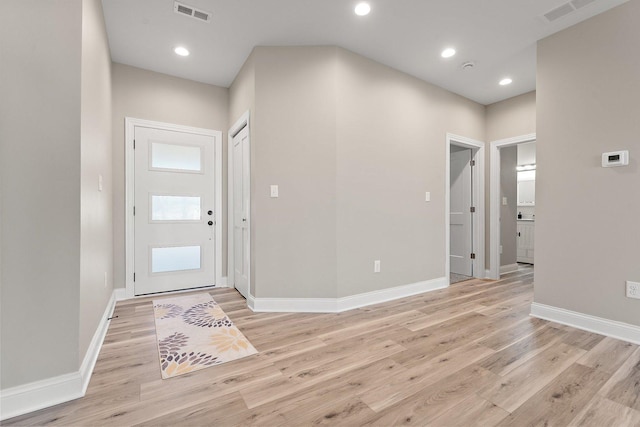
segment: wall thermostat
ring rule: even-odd
[[[602,167],[608,167],[627,166],[629,161],[629,154],[628,150],[622,150],[624,151],[608,152],[602,154]]]

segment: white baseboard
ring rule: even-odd
[[[1,391],[0,399],[1,403],[0,420],[4,420],[75,399],[82,397],[83,380],[79,371],[62,375],[6,389]]]
[[[331,313],[340,312],[374,304],[381,303],[422,293],[445,288],[449,285],[446,276],[436,279],[400,286],[339,298],[256,298],[250,295],[247,301],[249,308],[256,312],[298,312]]]
[[[112,316],[116,301],[125,299],[125,288],[116,288],[113,292],[80,367],[78,371],[6,389],[0,391],[0,421],[79,398],[85,395],[90,379],[109,325],[108,318]]]
[[[113,290],[111,297],[109,301],[85,355],[79,371],[82,378],[82,397],[85,394],[96,362],[107,332],[110,321],[108,319],[112,317],[115,307],[117,301],[125,299],[125,290],[122,288],[118,288]]]
[[[500,266],[500,274],[504,274],[516,271],[518,270],[518,264],[516,263],[514,264]]]
[[[585,314],[560,308],[537,303],[531,303],[531,316],[551,321],[595,333],[622,340],[636,344],[640,344],[640,326],[638,326]]]
[[[250,310],[254,312],[257,311],[254,309],[255,303],[255,297],[249,293],[249,295],[247,298],[247,305]]]

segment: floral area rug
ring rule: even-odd
[[[162,378],[165,379],[248,356],[258,353],[255,349],[207,292],[173,298],[164,298],[153,301],[156,331]]]

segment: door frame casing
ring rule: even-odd
[[[135,234],[133,208],[135,204],[135,163],[134,159],[135,153],[133,146],[136,126],[171,131],[181,132],[213,137],[214,163],[214,203],[215,217],[214,234],[215,238],[214,247],[214,286],[223,286],[222,271],[222,131],[208,129],[127,117],[125,117],[125,258],[125,292],[126,298],[136,298],[133,277],[135,266]]]
[[[490,268],[487,277],[496,280],[500,278],[500,255],[499,251],[500,243],[500,176],[501,172],[500,163],[500,149],[503,148],[536,141],[536,133],[533,133],[494,141],[490,142],[490,224],[490,238],[489,242],[490,256]]]
[[[251,193],[252,189],[251,180],[251,142],[250,119],[250,111],[248,110],[231,126],[228,132],[228,148],[227,152],[228,156],[227,182],[228,186],[227,193],[227,206],[228,210],[227,215],[228,220],[227,223],[228,228],[227,235],[227,286],[235,288],[235,281],[234,258],[235,254],[234,247],[234,218],[233,187],[234,183],[233,176],[233,142],[234,138],[243,128],[247,127],[247,143],[249,147],[249,180],[248,185],[249,197],[247,209],[248,213],[247,224],[247,228],[249,237],[247,250],[249,259],[249,265],[247,274],[248,288],[248,295],[247,302],[249,303],[254,297],[251,291],[251,267],[252,255],[251,251],[252,229]]]
[[[484,195],[485,179],[484,142],[461,136],[450,133],[446,133],[445,186],[445,275],[448,286],[450,283],[450,227],[450,203],[451,167],[450,163],[451,159],[450,154],[451,145],[472,149],[472,160],[476,161],[472,169],[473,188],[472,192],[475,208],[475,215],[472,215],[473,233],[473,253],[477,254],[473,262],[473,273],[475,278],[485,278],[485,210]]]

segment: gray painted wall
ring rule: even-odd
[[[228,115],[229,89],[187,80],[137,68],[122,64],[114,63],[112,68],[113,108],[113,121],[112,125],[113,139],[113,203],[114,287],[120,288],[125,286],[125,117],[130,117],[223,131],[223,210],[222,214],[223,226],[223,276],[226,275],[226,166],[226,137],[229,120]]]
[[[485,152],[485,206],[487,210],[485,217],[485,265],[487,269],[490,267],[490,244],[489,240],[490,232],[490,217],[489,213],[490,199],[490,143],[493,141],[534,133],[536,132],[536,92],[534,91],[486,106],[485,112],[486,134],[485,140],[487,145]]]
[[[466,99],[340,48],[332,47],[257,47],[231,90],[232,122],[251,104],[253,83],[254,102],[252,136],[253,294],[258,297],[340,297],[444,277],[444,207],[445,135],[450,132],[482,140],[485,134],[484,107]],[[270,184],[280,185],[280,198],[269,198]],[[382,272],[374,275],[372,262],[377,259],[382,260]],[[424,191],[432,191],[432,203],[424,202]]]
[[[0,100],[0,172],[2,184],[2,256],[1,275],[2,279],[1,388],[6,388],[75,371],[79,365],[79,300],[81,220],[81,83],[81,51],[82,9],[80,0],[61,0],[55,1],[23,0],[0,3]]]
[[[252,204],[253,260],[255,268],[253,278],[256,297],[336,297],[336,89],[336,47],[259,47],[254,50],[256,84],[255,89],[256,108],[253,122],[252,149]],[[269,187],[272,183],[279,185],[279,198],[269,198]]]
[[[82,55],[81,78],[81,180],[80,300],[79,363],[82,361],[100,321],[112,293],[113,258],[112,231],[112,193],[111,120],[111,62],[101,2],[100,0],[82,0]],[[99,191],[98,180],[101,174],[103,178],[103,190]]]
[[[337,48],[338,82],[337,117],[337,198],[338,298],[443,277],[445,262],[445,182],[446,136],[448,132],[483,141],[485,135],[484,106],[346,50]],[[381,259],[381,273],[373,274],[373,262]],[[431,191],[431,202],[425,202],[425,191]]]
[[[640,326],[640,301],[625,298],[625,280],[640,281],[640,246],[637,241],[640,234],[640,173],[638,157],[640,153],[640,103],[640,62],[637,54],[640,50],[640,29],[637,18],[640,14],[640,1],[631,1],[543,40],[538,43],[537,142],[536,219],[536,284],[534,290],[535,302]],[[629,167],[605,168],[600,167],[602,152],[629,149],[631,158]]]
[[[500,198],[500,237],[502,248],[502,253],[500,256],[500,266],[515,264],[517,260],[517,173],[516,168],[517,164],[518,146],[512,146],[500,149],[500,187],[501,191]],[[507,205],[502,204],[502,197],[507,197]]]

